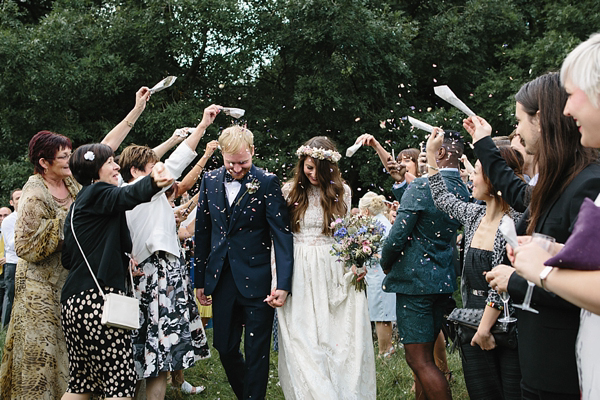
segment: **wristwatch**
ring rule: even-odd
[[[542,271],[539,276],[540,278],[540,282],[541,286],[544,290],[548,291],[545,286],[545,281],[550,273],[553,271],[554,267],[550,266],[546,266]]]

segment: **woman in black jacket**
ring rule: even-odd
[[[564,243],[570,235],[583,199],[587,197],[595,199],[600,191],[600,166],[597,162],[597,151],[583,147],[580,142],[580,134],[574,120],[562,114],[568,96],[561,84],[557,73],[549,73],[541,76],[523,86],[516,95],[517,132],[525,142],[526,152],[533,154],[539,170],[539,180],[533,188],[519,180],[503,161],[491,139],[491,127],[481,117],[471,117],[462,124],[472,136],[475,144],[475,152],[492,183],[512,207],[525,213],[517,225],[518,234],[522,235],[536,232],[554,237],[558,243]],[[532,305],[540,314],[523,311],[518,313],[519,355],[521,366],[523,399],[579,399],[579,389],[575,353],[575,345],[579,324],[579,308],[540,288],[534,288]],[[486,275],[493,289],[508,291],[515,303],[523,302],[528,283],[515,273],[512,267],[500,265]]]
[[[135,393],[136,376],[134,368],[130,331],[101,324],[104,300],[92,276],[92,272],[105,292],[124,294],[132,290],[125,287],[128,280],[128,255],[132,246],[126,221],[125,212],[144,202],[150,201],[153,195],[173,182],[162,163],[156,163],[151,174],[134,185],[119,188],[119,167],[114,161],[114,154],[111,148],[102,144],[91,144],[79,147],[70,158],[69,166],[76,180],[83,186],[69,212],[65,221],[62,261],[64,267],[70,270],[61,294],[61,317],[68,350],[70,375],[67,391],[62,399],[89,399],[92,393],[108,398],[132,398]],[[90,268],[84,259],[82,251],[89,262]],[[72,233],[71,221],[76,237]]]

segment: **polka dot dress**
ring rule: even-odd
[[[95,393],[107,398],[116,397],[133,397],[135,393],[136,377],[133,358],[133,351],[130,331],[106,326],[101,324],[101,319],[104,301],[96,287],[71,296],[62,304],[61,319],[67,346],[70,374],[67,392],[72,393]],[[107,287],[104,292],[116,292]]]

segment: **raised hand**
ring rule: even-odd
[[[213,104],[208,107],[204,109],[202,121],[200,122],[199,126],[203,126],[205,128],[212,124],[217,115],[221,112],[222,107],[218,105]]]
[[[356,143],[360,143],[364,146],[376,147],[379,143],[374,137],[373,135],[366,133],[360,136],[359,136],[355,142]]]
[[[174,179],[166,168],[162,162],[158,162],[152,169],[151,175],[153,180],[159,188],[165,187],[171,185],[174,181]]]
[[[217,140],[214,140],[207,143],[205,151],[204,156],[208,158],[212,156],[214,152],[218,147],[219,144]]]
[[[486,120],[478,116],[473,116],[467,118],[463,120],[463,126],[473,139],[473,143],[487,136],[491,136],[492,128]]]
[[[139,89],[136,93],[136,105],[135,107],[143,111],[145,109],[148,99],[149,101],[150,95],[150,91],[148,87],[144,86]]]

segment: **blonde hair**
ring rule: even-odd
[[[590,102],[596,107],[600,107],[600,33],[595,33],[587,40],[581,43],[572,51],[568,55],[563,62],[560,73],[560,81],[563,86],[569,80],[576,86],[585,92]]]
[[[367,209],[371,215],[377,215],[383,213],[387,210],[385,203],[385,197],[382,195],[377,195],[376,193],[369,191],[359,200],[359,209]]]
[[[219,145],[222,152],[232,154],[238,153],[246,148],[252,151],[253,147],[253,133],[249,130],[238,125],[233,125],[223,130],[218,139]]]

